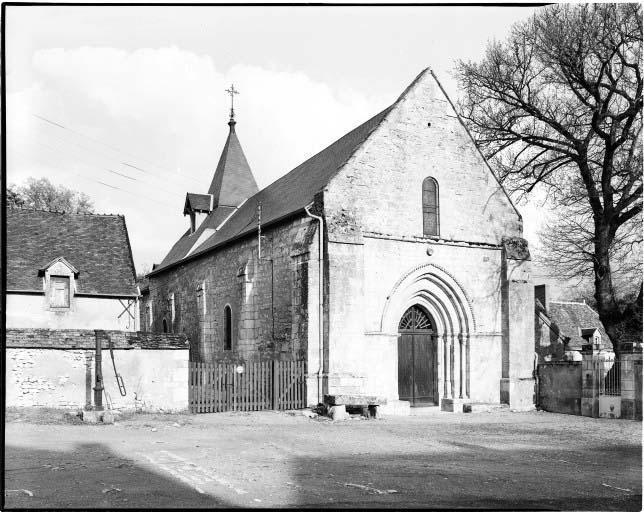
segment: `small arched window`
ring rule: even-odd
[[[224,309],[224,350],[232,350],[232,312],[230,306],[226,305]]]
[[[167,333],[168,331],[168,325],[166,320],[164,317],[163,322],[163,333]]]
[[[423,236],[439,236],[440,232],[439,227],[439,211],[438,184],[435,179],[431,177],[427,177],[423,182],[422,187],[423,228]]]

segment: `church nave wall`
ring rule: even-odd
[[[298,218],[262,231],[262,259],[258,261],[258,245],[256,236],[243,239],[208,255],[186,263],[151,278],[149,296],[152,303],[153,320],[152,331],[162,332],[164,318],[169,330],[186,334],[191,342],[191,359],[205,361],[214,360],[258,359],[263,357],[304,358],[307,350],[308,318],[308,271],[309,249],[315,227],[308,218]],[[224,309],[227,305],[232,309],[231,350],[225,350],[225,322]],[[172,296],[174,296],[174,322],[172,318]]]

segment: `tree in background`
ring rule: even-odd
[[[511,190],[522,195],[540,191],[557,207],[558,218],[541,237],[552,271],[565,278],[593,275],[595,302],[600,318],[618,353],[620,341],[642,341],[642,277],[640,260],[633,256],[641,248],[642,176],[642,18],[641,5],[634,4],[599,4],[557,5],[544,8],[527,21],[514,25],[507,42],[491,42],[481,63],[457,62],[457,74],[465,95],[459,103],[460,114],[501,181]],[[626,282],[636,283],[637,291],[634,296],[628,289],[618,289]]]
[[[35,179],[30,177],[27,181],[27,185],[19,187],[14,184],[7,186],[7,205],[53,211],[60,211],[76,213],[93,213],[94,209],[92,201],[85,193],[74,191],[62,185],[57,186],[53,184],[46,178]]]

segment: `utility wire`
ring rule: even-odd
[[[127,175],[108,169],[106,169],[108,172],[121,176],[130,180],[136,181],[140,181],[137,179]]]
[[[139,197],[145,198],[151,201],[156,202],[160,204],[169,204],[164,202],[130,191],[123,189],[122,188],[105,183],[99,180],[91,180],[107,187]],[[80,175],[79,173],[75,175],[82,177],[86,179],[92,179]]]
[[[89,165],[101,170],[107,171],[144,184],[147,186],[155,187],[169,195],[176,196],[176,191],[170,190],[154,182],[150,183],[141,180],[133,177],[113,170],[108,168],[100,167],[99,165],[92,163],[87,163],[86,161],[86,165]],[[53,151],[55,151],[62,155],[67,155],[61,147],[55,147],[45,143],[40,140],[35,140],[36,143],[41,145]],[[76,155],[78,155],[82,158],[85,156],[76,151]],[[60,138],[56,137],[57,140],[61,140]],[[65,143],[64,139],[62,139]]]
[[[32,113],[33,116],[42,121],[50,124],[54,126],[90,140],[98,144],[100,144],[110,149],[115,152],[125,155],[129,155],[133,157],[141,159],[151,164],[155,167],[159,169],[162,174],[166,174],[177,177],[175,173],[162,166],[144,158],[125,151],[90,136],[67,127],[59,123],[38,114]],[[153,174],[158,174],[153,172],[144,170],[138,167],[122,162],[123,165],[127,165],[136,169]],[[200,182],[190,176],[181,176],[181,179],[189,179],[200,185]],[[164,171],[160,169],[167,169]]]
[[[78,173],[74,173],[74,175],[86,180],[95,182],[107,187],[136,196],[138,198],[144,199],[171,207],[175,208],[177,206],[165,201],[159,200],[140,193],[135,193],[103,182],[99,180],[82,175]],[[51,162],[39,155],[35,155],[22,150],[18,148],[13,148],[13,151],[20,153],[29,158],[34,158],[34,157],[47,165],[51,165]],[[43,145],[51,150],[52,148],[44,144]],[[86,166],[88,164],[80,164]]]

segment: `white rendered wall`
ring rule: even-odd
[[[6,299],[6,327],[25,328],[78,329],[96,329],[136,331],[138,327],[139,315],[136,304],[130,307],[134,320],[127,313],[123,313],[124,308],[121,302],[127,305],[127,299],[105,298],[85,297],[73,296],[69,308],[54,310],[50,308],[45,295],[28,295],[8,293]]]

